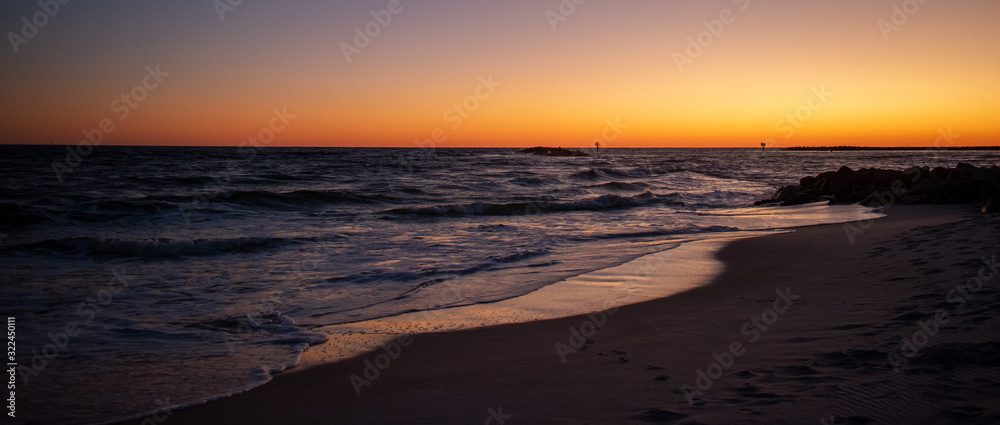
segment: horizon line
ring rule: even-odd
[[[176,147],[209,148],[249,148],[256,149],[305,148],[328,149],[334,148],[355,149],[525,149],[537,147],[543,147],[552,148],[552,146],[539,145],[529,146],[426,146],[328,146],[306,145],[254,146],[221,145],[167,144],[100,144],[104,147]],[[766,147],[764,150],[909,150],[1000,150],[1000,145],[980,145],[958,146],[885,146],[863,145],[817,145],[815,146],[784,146]],[[627,149],[739,149],[762,150],[760,146],[644,146],[640,147],[632,146],[623,146],[619,147],[602,147],[601,150]],[[0,142],[0,146],[40,146],[65,147],[75,146],[78,144],[54,143],[6,143]],[[595,147],[573,147],[565,149],[574,150],[595,150]]]

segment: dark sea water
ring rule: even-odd
[[[1,314],[16,318],[19,372],[18,415],[27,423],[91,423],[144,415],[160,407],[186,405],[236,393],[266,382],[274,373],[293,366],[305,347],[325,341],[313,328],[417,311],[517,297],[565,278],[622,263],[642,255],[671,248],[671,237],[781,228],[847,219],[823,205],[788,208],[748,206],[783,185],[842,166],[902,169],[915,165],[998,164],[1000,152],[797,152],[730,149],[658,149],[604,150],[586,158],[554,158],[522,154],[513,149],[374,149],[97,147],[91,154],[67,165],[65,146],[0,146],[0,238]],[[437,291],[446,284],[465,295],[442,305]]]

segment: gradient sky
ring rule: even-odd
[[[547,145],[584,148],[603,136],[606,147],[753,147],[771,138],[770,146],[835,145],[948,145],[939,132],[958,134],[954,145],[1000,145],[1000,2],[995,0],[927,1],[885,38],[877,22],[890,22],[898,0],[586,1],[553,28],[546,13],[572,0],[402,0],[402,10],[348,63],[341,49],[390,1],[244,0],[220,19],[212,0],[68,2],[15,53],[10,38],[23,32],[23,20],[42,10],[37,0],[9,0],[0,5],[0,29],[6,34],[0,69],[3,120],[0,143],[75,143],[107,118],[116,128],[104,138],[104,144],[236,145],[270,125],[276,107],[296,116],[276,136],[272,146],[413,146],[437,133],[440,147]],[[680,71],[675,57],[727,8],[735,19]],[[142,83],[149,65],[170,74],[123,118],[112,102]],[[459,125],[453,105],[465,102],[490,75],[500,85],[491,93],[485,90]],[[823,101],[812,93],[822,90],[833,94]]]

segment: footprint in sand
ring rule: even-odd
[[[776,399],[781,398],[779,395],[767,392],[763,392],[761,387],[747,383],[746,383],[741,386],[734,389],[733,391],[741,395],[742,397],[758,399]],[[786,396],[786,398],[790,398],[792,396]]]
[[[886,279],[886,281],[896,281],[909,280],[913,280],[916,278],[911,276],[907,276],[905,277],[891,277]]]
[[[754,410],[745,408],[741,408],[737,410],[740,413],[752,416],[759,416],[763,415],[763,413],[759,411]]]
[[[778,371],[783,375],[794,376],[799,376],[816,375],[820,373],[811,367],[802,365],[784,365],[777,367]]]
[[[911,311],[911,312],[897,316],[891,319],[895,321],[906,321],[908,322],[923,319],[929,316],[929,314],[923,313],[919,311]]]
[[[954,418],[966,418],[975,417],[981,415],[985,410],[976,406],[961,406],[957,407],[954,407],[948,410],[941,412]]]
[[[668,423],[680,420],[688,417],[689,415],[656,408],[651,408],[633,417],[640,421],[648,423]]]
[[[764,376],[763,374],[755,371],[749,370],[743,370],[743,371],[735,373],[734,375],[739,378],[742,379],[749,379]]]
[[[874,326],[874,324],[870,323],[864,323],[862,324],[851,324],[843,325],[832,328],[834,330],[850,330]]]

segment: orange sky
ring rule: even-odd
[[[386,26],[374,22],[372,13],[388,8],[389,0],[363,1],[349,6],[304,0],[267,4],[244,2],[220,16],[206,0],[137,5],[123,0],[99,4],[67,3],[15,53],[11,37],[24,31],[22,18],[40,11],[36,1],[4,5],[0,27],[9,33],[0,76],[5,95],[2,143],[75,143],[106,119],[115,125],[103,144],[236,145],[269,126],[276,107],[296,116],[276,134],[271,146],[418,146],[437,135],[439,147],[555,145],[586,148],[599,139],[604,147],[753,147],[768,139],[770,146],[833,145],[884,145],[933,146],[943,130],[957,134],[954,145],[1000,145],[1000,33],[1000,1],[925,2],[885,37],[878,21],[892,22],[894,7],[903,8],[905,1],[819,1],[765,0],[588,2],[559,12],[561,1],[402,1]],[[367,23],[379,33],[347,61],[342,50]],[[155,64],[167,75],[151,90],[136,88]],[[121,95],[130,91],[147,96],[125,115]],[[704,45],[678,68],[678,58],[700,34]],[[492,76],[494,86],[480,88]]]

